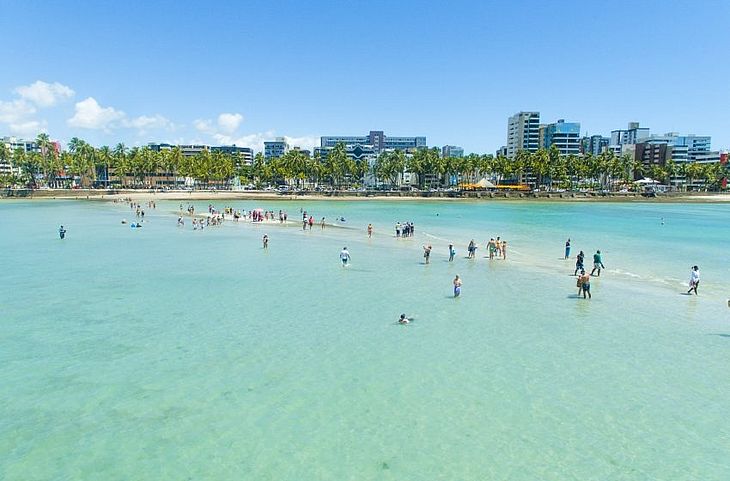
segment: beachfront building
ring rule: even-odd
[[[611,131],[610,144],[609,142],[608,150],[612,151],[617,155],[621,155],[624,145],[633,145],[650,136],[650,129],[645,127],[640,127],[640,122],[628,122],[628,129],[618,129]]]
[[[581,139],[581,153],[585,155],[586,154],[591,154],[596,156],[607,150],[609,145],[610,139],[601,135],[594,135],[590,136],[586,136]]]
[[[530,152],[536,152],[539,148],[540,122],[540,112],[519,112],[508,118],[507,140],[506,153],[508,158],[514,158],[519,150],[526,150]]]
[[[218,151],[232,156],[236,165],[236,169],[244,165],[250,166],[253,162],[254,153],[252,148],[237,146],[234,144],[227,146],[211,146],[209,151],[214,152]]]
[[[285,138],[283,137],[278,137],[272,141],[264,141],[264,157],[266,161],[282,157],[285,153],[289,151],[290,147]]]
[[[210,152],[220,152],[231,155],[236,161],[238,168],[241,165],[251,165],[253,161],[253,149],[246,147],[242,147],[234,145],[212,146],[201,144],[180,144],[178,145],[166,143],[148,143],[147,147],[151,150],[158,152],[171,150],[176,147],[180,149],[183,156],[188,157],[192,157],[201,153],[206,150]]]
[[[1,138],[0,143],[4,144],[8,157],[4,159],[0,158],[0,175],[19,175],[21,170],[17,167],[13,167],[12,158],[15,152],[19,149],[25,153],[40,152],[40,149],[35,140],[26,140],[11,136]]]
[[[368,135],[364,136],[322,136],[320,139],[320,149],[332,148],[339,143],[343,143],[346,147],[357,145],[366,146],[371,146],[376,154],[386,150],[401,150],[406,151],[423,148],[427,147],[426,136],[402,137],[390,137],[385,135],[383,131],[370,131]]]
[[[461,147],[449,145],[442,146],[442,151],[441,153],[443,158],[451,157],[458,158],[462,158],[464,155],[464,149]]]
[[[574,122],[566,122],[560,118],[557,122],[541,126],[539,134],[540,144],[541,148],[549,149],[555,146],[561,155],[579,154],[581,149],[580,128],[580,123]]]
[[[315,148],[315,157],[318,153],[321,160],[325,161],[330,151],[338,144],[343,144],[349,157],[356,161],[367,161],[371,171],[378,156],[381,152],[399,150],[409,153],[419,149],[427,148],[426,136],[398,137],[385,136],[384,131],[370,131],[366,136],[321,136],[320,141],[320,147]],[[364,186],[374,186],[376,182],[375,177],[368,173],[364,179]],[[403,179],[410,177],[403,175]]]

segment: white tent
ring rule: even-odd
[[[477,185],[482,188],[495,188],[496,186],[491,182],[485,178],[482,178],[478,183],[477,181]]]
[[[644,178],[640,180],[634,182],[635,184],[646,185],[652,184],[653,185],[660,184],[660,182],[652,179],[650,178]]]

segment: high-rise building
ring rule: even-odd
[[[390,137],[385,135],[383,131],[370,131],[368,135],[364,136],[322,136],[320,140],[320,148],[325,149],[334,147],[339,143],[343,143],[346,147],[358,145],[365,146],[371,146],[375,153],[378,154],[385,150],[401,150],[405,151],[414,149],[418,149],[427,147],[426,136],[406,137]]]
[[[635,144],[645,138],[650,136],[650,128],[640,127],[639,122],[629,122],[627,130],[619,129],[611,131],[611,136],[610,145],[615,146],[627,144]]]
[[[534,152],[538,150],[539,146],[540,112],[519,112],[508,118],[507,145],[507,157],[513,158],[519,150],[526,150],[530,152]]]
[[[460,158],[464,156],[464,149],[461,147],[449,145],[442,146],[442,158],[451,157]]]
[[[558,121],[541,127],[541,133],[539,136],[542,140],[542,147],[548,149],[555,145],[561,155],[579,154],[581,149],[580,128],[580,123],[574,122],[565,122],[564,119],[559,119]]]
[[[279,158],[283,156],[289,149],[289,145],[284,137],[278,137],[273,141],[268,141],[264,142],[264,157],[267,161],[275,158]]]
[[[606,137],[599,135],[594,135],[590,136],[586,136],[581,139],[581,153],[586,154],[598,155],[608,149],[610,139]]]

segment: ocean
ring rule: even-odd
[[[128,204],[94,201],[1,201],[0,207],[0,479],[7,480],[357,480],[719,480],[730,479],[730,368],[730,272],[728,206],[717,204],[485,201],[216,201],[217,208],[286,210],[291,221],[301,220],[301,209],[333,225],[303,231],[297,221],[288,226],[229,222],[200,231],[175,226],[180,202],[158,201],[156,209],[146,208],[144,228],[132,229],[121,219],[135,220]],[[592,300],[577,297],[574,256],[583,249],[587,268],[600,248],[606,269],[592,280]],[[499,235],[508,242],[508,259],[487,260],[485,242]],[[700,266],[699,296],[686,295],[690,266]],[[415,236],[397,240],[394,227],[397,221],[415,223]],[[457,273],[463,280],[462,295],[454,300],[451,282]],[[353,258],[350,267],[341,267],[338,254],[345,245]],[[476,259],[465,259],[469,240],[479,243]],[[432,244],[431,264],[424,265],[422,245]],[[415,320],[407,326],[395,323],[402,312]],[[562,259],[567,237],[572,243],[571,260]],[[448,262],[448,242],[458,250],[454,262]],[[196,212],[206,212],[209,201],[195,201]],[[270,236],[269,249],[260,247],[263,234]],[[64,241],[57,234],[61,223],[68,229]],[[373,238],[367,238],[367,224],[374,224]]]

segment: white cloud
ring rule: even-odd
[[[144,115],[127,120],[123,123],[125,127],[135,128],[143,132],[152,129],[173,129],[174,125],[170,120],[159,114],[151,116]]]
[[[51,84],[40,80],[38,80],[32,84],[18,87],[14,90],[21,98],[32,102],[38,106],[44,108],[53,106],[62,100],[70,98],[74,96],[75,92],[70,88],[57,82]]]
[[[14,135],[31,138],[35,137],[38,133],[47,131],[47,122],[44,120],[40,121],[36,120],[31,120],[23,122],[9,124],[9,128],[12,134]]]
[[[0,101],[0,122],[7,123],[18,123],[32,115],[35,114],[37,109],[30,103],[22,99],[18,99],[6,102]]]
[[[250,147],[258,151],[262,151],[264,141],[271,139],[275,136],[273,131],[262,133],[256,133],[234,136],[218,133],[213,134],[212,136],[217,144],[222,145],[235,145],[243,147]]]
[[[222,113],[218,116],[217,123],[220,131],[224,133],[231,134],[235,132],[243,121],[243,116],[238,113]]]
[[[206,133],[212,134],[216,131],[213,127],[211,120],[197,119],[193,123],[194,126],[198,131]]]
[[[285,136],[287,143],[292,147],[296,146],[305,149],[313,150],[314,147],[320,146],[320,136],[311,136],[293,137]]]
[[[115,122],[122,120],[125,116],[124,112],[117,110],[112,107],[101,107],[93,97],[89,97],[75,104],[75,115],[66,121],[72,127],[91,129],[100,129],[107,130],[116,126]]]

